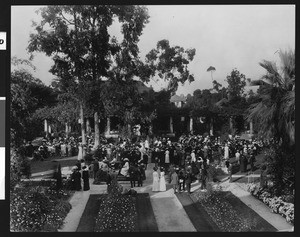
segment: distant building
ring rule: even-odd
[[[170,98],[170,102],[176,104],[174,105],[178,108],[182,108],[183,106],[186,102],[186,97],[183,95],[177,96],[179,95],[174,94],[176,95],[174,95]]]

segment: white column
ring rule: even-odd
[[[106,130],[106,134],[109,135],[110,133],[110,117],[107,117],[107,123]]]
[[[65,130],[66,136],[69,132],[69,128],[68,123],[65,123]]]
[[[190,117],[189,127],[189,131],[193,134],[193,119],[194,118]]]
[[[171,133],[173,133],[173,120],[172,116],[170,116],[169,125],[170,134]]]
[[[254,122],[250,121],[250,134],[253,134],[253,123]]]
[[[50,124],[48,127],[49,134],[50,133],[51,134],[52,133],[52,129]]]
[[[48,133],[48,123],[46,118],[44,121],[44,133],[45,131],[47,135]]]

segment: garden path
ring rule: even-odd
[[[140,193],[149,193],[151,202],[159,231],[162,232],[168,231],[169,232],[175,231],[186,232],[194,232],[196,230],[180,202],[174,194],[171,185],[167,184],[167,191],[163,192],[152,192],[152,171],[154,164],[149,163],[146,172],[146,179],[142,187],[134,187],[135,190]],[[229,183],[229,182],[226,176],[220,183],[224,191],[230,191],[248,206],[277,229],[279,231],[293,231],[293,226],[287,222],[282,216],[271,212],[270,208],[260,201],[258,200],[245,190],[245,184],[235,182]],[[67,232],[75,232],[79,223],[82,214],[84,210],[90,194],[100,194],[106,192],[106,185],[93,185],[91,179],[90,184],[91,190],[82,192],[84,191],[75,192],[70,201],[72,208],[65,220],[65,224],[60,231]],[[200,185],[196,181],[192,186],[191,190],[192,192],[199,188]],[[130,182],[119,182],[125,188],[130,189]]]
[[[188,232],[196,230],[185,211],[183,207],[175,195],[171,186],[167,184],[167,191],[163,192],[152,192],[152,171],[154,164],[148,164],[146,172],[146,179],[142,187],[136,187],[134,188],[137,192],[142,193],[146,192],[149,193],[151,202],[157,223],[159,232],[170,231],[168,232],[181,231]],[[84,210],[88,200],[90,194],[100,194],[106,192],[106,185],[93,185],[91,179],[90,184],[90,191],[76,191],[69,202],[73,207],[65,219],[65,225],[58,231],[65,232],[75,232],[77,228],[80,221],[81,216]],[[125,188],[130,189],[130,182],[119,182]],[[192,190],[196,188],[193,184]]]

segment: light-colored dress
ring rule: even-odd
[[[129,175],[128,174],[129,166],[129,162],[126,161],[121,170],[120,173],[121,174],[125,176]]]
[[[153,180],[152,191],[160,191],[160,189],[159,176],[157,171],[154,171],[153,174]]]
[[[229,147],[227,146],[225,146],[224,151],[224,157],[225,159],[229,159]]]
[[[169,154],[170,153],[167,149],[165,152],[165,163],[170,163]]]
[[[66,147],[67,149],[66,144],[61,144],[61,154],[62,156],[66,156]]]
[[[160,174],[160,183],[159,181],[160,185],[160,191],[166,191],[166,187],[165,174],[163,170]]]
[[[196,156],[194,152],[192,152],[191,155],[191,160],[192,162],[196,162]]]
[[[80,160],[83,159],[83,148],[80,144],[79,146],[78,149],[78,158],[76,159]]]

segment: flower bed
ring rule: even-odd
[[[214,189],[210,186],[208,186],[208,192],[203,192],[199,191],[192,194],[201,204],[212,219],[220,229],[221,231],[228,232],[240,232],[251,231],[253,224],[251,220],[243,218],[235,209],[235,207],[228,202],[224,197],[225,193],[219,189]]]
[[[52,187],[38,186],[30,186],[26,183],[26,187],[20,187],[11,191],[10,196],[10,227],[11,231],[18,232],[55,232],[61,227],[66,216],[70,210],[71,206],[68,201],[71,193],[70,191],[63,191],[65,190],[55,191]]]
[[[292,203],[287,202],[283,200],[283,197],[278,197],[274,196],[274,198],[269,191],[266,189],[261,188],[259,184],[249,184],[247,188],[248,188],[248,190],[253,196],[257,198],[270,207],[272,212],[277,213],[281,215],[285,218],[288,223],[294,224],[294,204]]]
[[[111,183],[108,187],[108,195],[104,195],[100,197],[100,205],[99,212],[96,218],[95,232],[131,232],[136,231],[137,227],[137,212],[135,204],[136,202],[135,197],[130,195],[125,195],[123,191],[123,187],[117,183],[116,179],[114,178]]]

